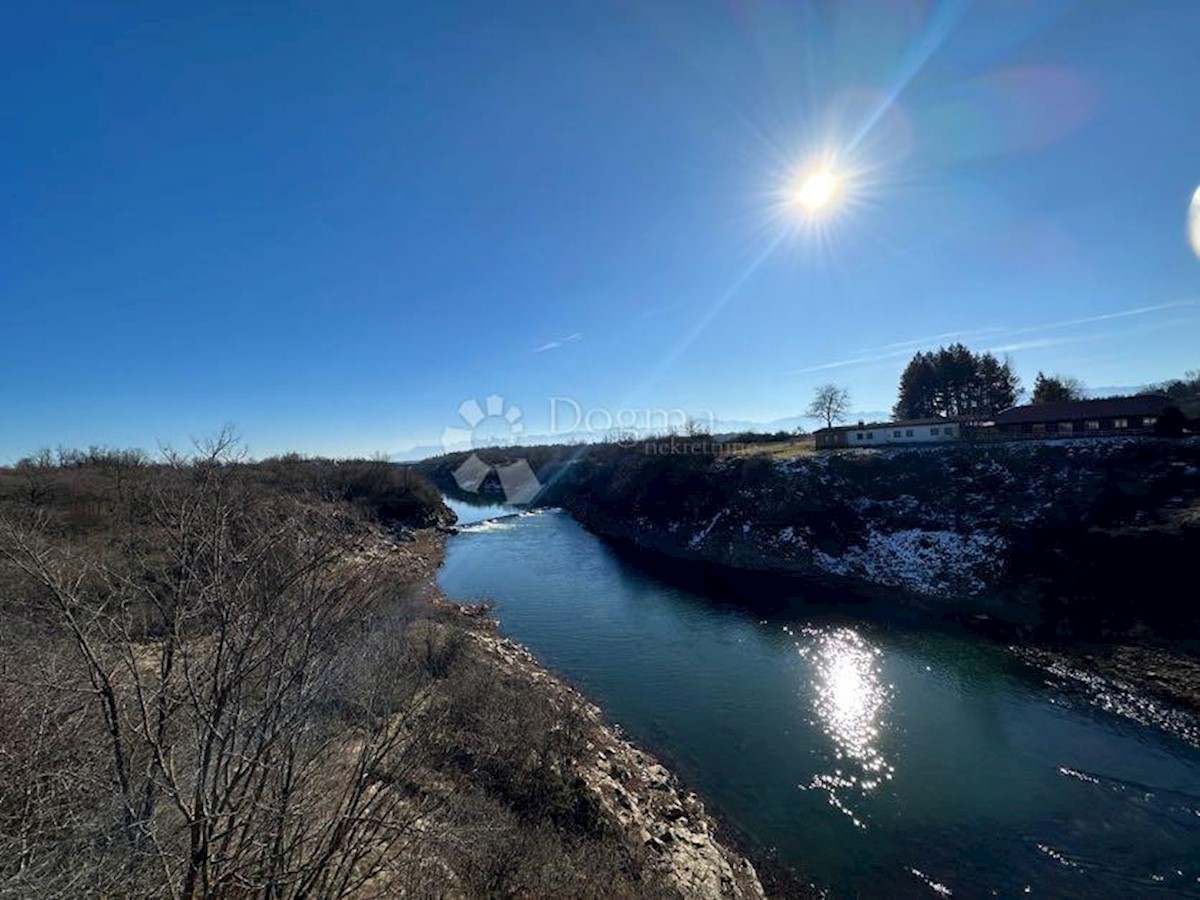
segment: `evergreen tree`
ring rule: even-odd
[[[960,342],[937,350],[916,353],[901,375],[898,400],[892,412],[900,419],[939,416],[986,419],[1015,404],[1021,384],[1008,361],[1001,361],[989,352],[974,353]]]
[[[926,418],[936,415],[937,404],[936,393],[938,379],[934,364],[933,353],[918,352],[906,367],[901,377],[898,400],[893,409],[894,416],[898,419]]]

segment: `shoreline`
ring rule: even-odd
[[[444,595],[436,580],[451,529],[429,529],[411,534],[415,553],[422,561],[426,598],[430,603],[456,612],[464,632],[502,674],[550,689],[558,701],[583,712],[590,724],[589,757],[577,772],[599,800],[613,823],[646,849],[648,865],[688,897],[757,900],[773,897],[815,897],[820,893],[793,872],[773,863],[749,847],[748,838],[730,834],[734,829],[706,807],[705,802],[653,753],[626,738],[618,725],[607,720],[601,707],[556,673],[542,665],[527,647],[498,633],[499,622],[490,615],[487,605],[458,604]],[[758,866],[765,868],[772,891],[768,896]]]
[[[993,642],[1029,667],[1054,678],[1101,707],[1162,730],[1195,746],[1200,746],[1200,650],[1195,641],[1116,639],[1109,641],[1040,637],[1026,624],[1002,619],[975,609],[947,609],[944,604],[926,604],[904,597],[897,603],[895,595],[881,589],[860,592],[801,575],[741,567],[686,557],[645,546],[626,535],[609,534],[564,508],[565,512],[629,564],[656,578],[693,590],[718,602],[730,602],[756,612],[775,612],[791,604],[784,598],[790,592],[808,594],[824,609],[900,627],[937,629]],[[770,860],[735,838],[733,842],[761,864],[770,867]],[[770,599],[759,604],[745,602],[747,584]]]
[[[883,628],[907,630],[927,629],[955,633],[968,640],[986,637],[998,656],[1007,656],[1014,672],[1020,671],[1030,689],[1039,689],[1069,707],[1092,710],[1089,715],[1127,719],[1135,727],[1144,727],[1147,740],[1154,731],[1195,747],[1200,745],[1200,718],[1179,714],[1157,701],[1170,691],[1168,700],[1183,705],[1190,687],[1200,686],[1200,665],[1180,679],[1160,678],[1160,685],[1138,682],[1142,690],[1130,688],[1131,677],[1161,675],[1170,664],[1170,652],[1162,648],[1109,647],[1080,640],[1039,641],[1033,649],[1014,646],[1002,622],[976,621],[970,617],[939,616],[936,610],[891,607],[891,615],[881,615],[889,606],[881,602],[846,605],[843,598],[840,608],[850,617],[880,618]],[[771,855],[746,834],[740,841],[736,827],[709,813],[717,821],[716,836],[752,862],[769,896],[819,896],[818,889],[808,885],[806,892],[781,890],[771,879]],[[706,565],[691,566],[679,558],[648,552],[626,540],[616,550],[625,560],[653,574],[691,578],[703,589],[708,578],[696,578],[698,568],[712,568]],[[766,587],[762,573],[744,573],[734,567],[724,567],[724,576],[731,585],[740,585],[740,598],[727,594],[724,598],[702,590],[714,603],[730,602],[749,610],[784,602],[783,595],[744,589],[747,579]],[[637,746],[649,750],[640,764],[673,766],[669,747],[665,753],[641,738]],[[801,846],[801,854],[786,875],[799,876],[807,862]],[[463,597],[487,596],[487,580],[478,583]],[[1152,652],[1159,663],[1153,667],[1139,664]],[[606,808],[617,813],[623,810],[610,795]],[[804,592],[792,591],[798,599],[795,608],[802,611]],[[542,667],[525,651],[522,655],[535,670]],[[570,685],[569,678],[554,674],[556,680]],[[609,725],[615,737],[621,738],[620,729]],[[599,536],[610,547],[614,542]],[[558,514],[568,517],[567,509]]]
[[[1078,647],[1032,646],[1026,647],[1009,645],[1008,650],[1025,664],[1056,680],[1067,689],[1099,707],[1144,725],[1156,728],[1194,747],[1200,747],[1200,658],[1161,647],[1117,644],[1110,646],[1083,645]]]
[[[1126,638],[1107,641],[1040,637],[1025,623],[1003,620],[974,608],[948,609],[942,604],[925,604],[876,589],[857,592],[846,586],[840,591],[826,582],[793,573],[782,573],[688,558],[648,547],[629,537],[595,530],[589,523],[571,516],[624,560],[648,574],[727,603],[734,596],[744,597],[744,590],[729,590],[735,584],[742,589],[748,584],[773,597],[760,605],[737,601],[744,608],[767,613],[790,605],[787,600],[777,599],[791,591],[809,593],[823,609],[832,609],[893,625],[946,630],[1001,644],[1026,664],[1055,676],[1085,684],[1090,690],[1107,689],[1141,696],[1167,707],[1162,718],[1183,717],[1200,722],[1200,641]],[[1200,745],[1200,724],[1185,727],[1189,741]]]
[[[577,459],[549,447],[520,448],[546,487],[538,505],[561,507],[589,531],[644,567],[666,574],[666,580],[700,582],[700,592],[711,594],[725,584],[741,594],[757,584],[768,608],[789,593],[891,620],[938,622],[1011,643],[1068,651],[1091,645],[1161,648],[1183,659],[1200,659],[1200,642],[1177,639],[1198,633],[1200,617],[1172,591],[1151,590],[1158,577],[1187,576],[1186,562],[1200,545],[1200,439],[1146,439],[1094,442],[1042,442],[1026,445],[953,446],[815,455],[781,461],[759,457],[658,459],[607,445]],[[424,462],[419,468],[450,496],[457,496],[450,475],[459,458],[452,454]],[[1172,679],[1148,678],[1146,689],[1187,699],[1197,691]],[[501,448],[484,454],[492,466],[509,463],[517,451]],[[502,485],[485,481],[476,497],[498,499]],[[1140,666],[1122,666],[1116,653],[1105,652],[1126,678],[1138,676]]]
[[[564,701],[584,710],[594,730],[588,747],[592,755],[579,773],[600,799],[607,813],[628,833],[634,835],[649,852],[650,865],[662,873],[688,897],[767,898],[756,865],[741,849],[724,838],[725,826],[707,808],[705,802],[654,754],[625,738],[618,726],[607,721],[601,708],[540,663],[524,644],[476,629],[470,634],[500,666],[513,676],[550,686]],[[781,896],[815,896],[789,891]]]

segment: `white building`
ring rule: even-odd
[[[864,423],[820,429],[814,433],[816,448],[857,447],[867,447],[893,445],[934,443],[958,440],[961,436],[961,423],[954,420],[941,418],[869,423]]]

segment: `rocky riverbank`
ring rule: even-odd
[[[600,709],[546,671],[522,645],[480,630],[471,630],[472,637],[507,674],[543,686],[549,686],[563,704],[582,710],[592,725],[587,757],[580,765],[580,775],[600,799],[606,812],[630,838],[648,849],[647,862],[686,898],[761,898],[766,896],[753,864],[717,839],[717,824],[698,797],[680,784],[678,778],[647,752],[632,745],[603,721]]]
[[[496,624],[484,607],[456,605],[442,596],[435,583],[436,571],[441,562],[446,532],[441,528],[410,533],[410,542],[386,552],[405,553],[424,574],[430,602],[458,612],[460,627],[499,676],[536,687],[562,715],[582,716],[588,731],[586,749],[577,762],[577,772],[626,842],[644,850],[643,863],[651,870],[645,880],[660,879],[684,897],[741,900],[767,897],[754,865],[717,836],[718,825],[699,798],[653,756],[624,739],[615,728],[605,722],[600,708],[542,667],[526,647],[496,634]],[[791,896],[807,894],[806,886],[789,882],[783,892]]]
[[[1172,648],[1127,644],[1112,645],[1058,646],[1013,646],[1009,649],[1021,659],[1045,673],[1051,682],[1097,706],[1144,724],[1160,728],[1195,746],[1200,746],[1200,658],[1195,653]]]
[[[758,457],[664,459],[630,453],[606,460],[583,458],[545,492],[545,501],[563,506],[592,531],[661,557],[755,573],[790,576],[849,594],[880,599],[952,618],[982,618],[1015,634],[1074,639],[1111,639],[1133,634],[1200,635],[1200,609],[1180,602],[1177,585],[1194,581],[1187,563],[1200,548],[1200,440],[1112,439],[809,454],[782,463]]]

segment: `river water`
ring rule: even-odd
[[[1104,691],[1080,692],[1020,663],[1004,648],[981,639],[866,621],[797,597],[707,597],[661,581],[628,563],[559,510],[514,514],[500,507],[478,508],[452,503],[465,527],[450,543],[439,583],[457,601],[492,599],[502,632],[526,645],[547,665],[595,699],[628,736],[654,750],[724,818],[777,860],[837,896],[1200,895],[1200,750],[1184,739],[1103,708]]]

